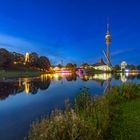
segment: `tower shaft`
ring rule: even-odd
[[[107,44],[107,58],[108,56],[107,62],[108,67],[110,64],[110,44]]]
[[[107,30],[105,38],[106,40],[107,54],[107,59],[108,57],[107,61],[107,65],[110,66],[111,65],[110,62],[110,47],[111,41],[111,37],[109,29],[109,20],[108,18],[107,25]]]

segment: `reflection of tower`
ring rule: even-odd
[[[109,29],[109,20],[108,18],[107,25],[107,32],[105,37],[106,41],[107,51],[107,65],[110,66],[110,47],[111,41],[111,37]]]
[[[109,80],[106,80],[106,85],[104,91],[104,93],[108,93],[110,91],[110,87],[111,79],[107,79]]]
[[[25,92],[27,95],[30,91],[30,84],[28,78],[25,78]]]

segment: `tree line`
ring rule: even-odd
[[[3,48],[0,48],[0,69],[6,69],[12,67],[13,65],[24,66],[28,66],[29,68],[33,68],[41,70],[49,70],[51,66],[51,64],[48,58],[49,57],[43,56],[39,56],[37,53],[33,52],[29,54],[29,61],[27,62],[25,62],[25,55],[18,53],[14,52],[10,52],[7,50]]]
[[[126,69],[131,70],[140,70],[140,63],[139,65],[129,64],[126,66]],[[114,70],[121,70],[121,67],[119,65],[115,65],[114,68]]]

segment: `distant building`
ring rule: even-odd
[[[56,65],[53,69],[54,71],[58,71],[62,69],[61,68],[57,66]]]
[[[111,66],[105,64],[102,58],[101,58],[98,63],[92,65],[92,67],[96,70],[107,71],[111,71],[112,70]]]
[[[125,70],[126,66],[127,68],[127,64],[124,60],[121,64],[121,70]]]

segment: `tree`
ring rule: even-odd
[[[69,69],[73,69],[73,64],[72,63],[68,63],[68,65],[67,63],[65,67]]]
[[[25,60],[25,59],[24,55],[19,53],[13,52],[12,55],[13,53],[14,62],[18,63],[19,64],[23,64]]]
[[[135,65],[131,64],[133,65],[128,65],[127,68],[131,70],[136,70],[136,69]]]
[[[34,52],[29,55],[30,63],[29,61],[30,66],[37,66],[38,65],[39,57],[37,53]]]
[[[89,66],[89,64],[88,63],[84,63],[79,67],[84,68],[88,68]]]
[[[140,70],[140,65],[137,65],[137,70]]]
[[[115,72],[116,71],[121,69],[119,65],[115,65],[114,68]]]
[[[67,63],[65,67],[70,70],[75,71],[76,71],[77,64],[76,66],[76,64],[68,63],[68,65]]]
[[[0,49],[0,66],[5,68],[9,66],[9,65],[13,63],[13,54],[6,50],[7,49],[1,48]]]
[[[51,66],[50,62],[48,58],[44,56],[41,56],[38,61],[38,67],[44,70],[49,70]]]
[[[64,66],[62,64],[58,64],[57,67],[62,68]]]

